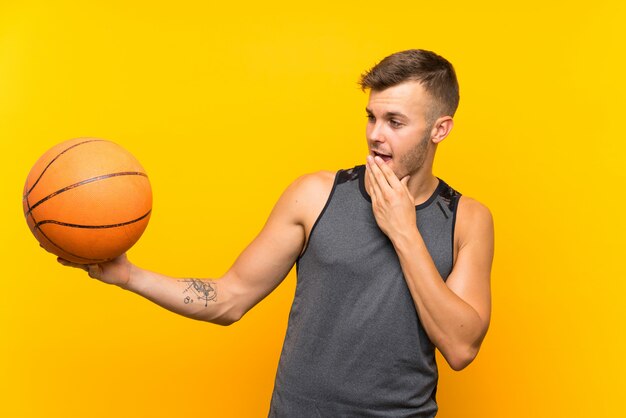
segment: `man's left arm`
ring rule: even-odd
[[[416,226],[414,204],[406,186],[406,181],[400,181],[386,165],[370,161],[368,165],[373,203],[373,208],[378,224],[391,240],[398,255],[401,266],[420,319],[428,336],[454,370],[462,370],[475,358],[489,326],[491,307],[490,276],[494,250],[494,232],[492,216],[485,206],[469,198],[462,198],[458,206],[456,236],[460,243],[457,257],[452,271],[444,283]]]

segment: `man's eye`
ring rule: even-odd
[[[394,128],[398,128],[402,126],[403,125],[399,122],[395,120],[391,119],[389,122],[392,127]]]
[[[373,122],[375,121],[375,117],[373,115],[369,114],[365,116],[367,117],[365,118],[367,118],[369,122]]]

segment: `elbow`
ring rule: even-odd
[[[205,310],[201,316],[200,320],[222,326],[229,326],[237,322],[242,318],[246,311],[241,301],[242,299],[239,294],[234,293],[231,289],[223,285],[221,289],[221,296],[210,309]]]
[[[237,322],[242,318],[245,313],[235,305],[233,305],[214,313],[214,314],[209,317],[202,318],[202,320],[218,325],[223,326],[229,326]]]
[[[209,322],[222,326],[229,326],[239,321],[242,317],[242,315],[232,312],[228,312],[210,321]]]
[[[450,356],[445,358],[449,365],[454,371],[460,371],[466,368],[476,357],[478,353],[478,347],[470,346],[457,350],[457,352]]]
[[[477,356],[485,336],[485,333],[481,333],[469,341],[458,341],[454,344],[445,346],[448,348],[441,354],[443,354],[450,367],[455,371],[460,371],[466,368],[470,364],[472,363]]]
[[[460,371],[464,369],[471,363],[473,359],[458,359],[460,360],[450,361],[448,362],[453,371]]]

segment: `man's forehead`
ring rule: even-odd
[[[413,81],[409,81],[378,91],[370,91],[367,109],[374,111],[378,108],[384,108],[384,112],[391,112],[406,113],[412,110],[423,110],[429,107],[430,103],[430,98],[427,92],[425,91],[420,82]]]

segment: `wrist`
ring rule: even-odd
[[[127,290],[132,290],[133,284],[133,279],[137,272],[137,268],[132,263],[128,262],[127,261],[126,272],[124,279],[126,280],[119,281],[121,282],[116,285],[121,288]]]
[[[413,228],[408,228],[399,233],[394,235],[393,239],[391,239],[393,245],[396,251],[401,251],[408,250],[415,247],[415,245],[421,242],[423,245],[423,240],[416,226]]]

